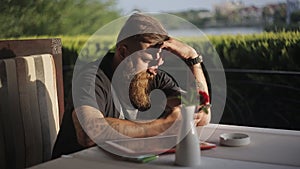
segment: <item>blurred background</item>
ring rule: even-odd
[[[94,32],[106,24],[122,16],[130,14],[135,11],[148,12],[162,12],[172,14],[187,20],[204,32],[218,53],[224,67],[227,81],[227,96],[225,109],[220,123],[227,124],[295,130],[300,130],[300,32],[300,0],[253,0],[249,1],[243,0],[212,0],[208,1],[192,0],[185,1],[179,0],[154,0],[150,1],[130,0],[0,0],[0,40],[15,39],[62,38],[63,47],[64,85],[66,98],[70,92],[73,67],[83,46]],[[189,38],[188,43],[193,46],[197,46],[193,40],[195,33],[193,29],[178,29],[175,23],[171,32],[174,35]],[[104,43],[95,42],[94,47],[95,52],[102,50],[106,51],[113,46],[112,42],[104,39]],[[198,49],[205,54],[209,55],[209,51]]]
[[[121,16],[128,15],[134,11],[151,12],[163,12],[173,14],[189,21],[199,27],[204,32],[208,34],[239,34],[260,33],[265,31],[297,30],[300,19],[299,5],[299,1],[295,0],[263,0],[265,1],[255,0],[250,1],[242,0],[237,1],[221,0],[212,0],[208,1],[190,0],[186,2],[179,0],[167,0],[163,1],[155,0],[150,1],[128,0],[0,0],[0,24],[1,38],[6,38],[37,35],[84,35],[93,33],[102,26],[111,21]],[[192,35],[193,32],[184,31],[184,35]]]

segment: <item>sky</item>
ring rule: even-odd
[[[214,5],[220,3],[228,1],[229,0],[117,0],[117,8],[121,9],[122,13],[126,15],[131,13],[133,9],[139,9],[143,11],[144,12],[170,12],[183,11],[193,9],[205,9],[212,10]],[[259,7],[264,5],[266,4],[282,2],[286,2],[286,0],[242,0],[242,2],[246,5],[255,5]]]

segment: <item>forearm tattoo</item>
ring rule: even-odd
[[[76,131],[78,141],[81,145],[86,146],[90,146],[94,145],[94,142],[101,143],[107,140],[124,138],[133,137],[149,137],[161,134],[166,130],[172,125],[174,121],[168,121],[165,119],[159,119],[152,121],[146,121],[141,122],[124,120],[123,119],[111,118],[110,117],[104,118],[99,110],[92,108],[90,109],[80,108],[75,110],[78,113],[73,112],[73,120]]]
[[[197,80],[196,81],[196,86],[198,90],[206,91],[205,90],[205,88],[203,82],[201,82]]]
[[[83,145],[89,145],[92,141],[98,143],[102,142],[106,140],[117,139],[127,137],[143,137],[151,135],[148,131],[151,124],[145,123],[141,123],[124,120],[120,119],[112,118],[94,117],[95,113],[99,113],[100,112],[95,112],[89,111],[91,112],[87,113],[78,108],[77,113],[81,118],[78,119],[75,112],[75,118],[73,117],[74,124],[79,143]],[[80,115],[84,114],[83,117]]]

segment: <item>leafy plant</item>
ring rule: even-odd
[[[208,113],[208,108],[210,108],[210,98],[208,94],[204,91],[200,90],[197,92],[196,90],[190,89],[191,90],[187,92],[183,92],[182,96],[180,98],[182,102],[185,106],[189,106],[196,105],[194,106],[200,105],[200,108],[197,110],[199,111],[203,110],[207,115]]]

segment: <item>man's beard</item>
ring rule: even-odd
[[[150,74],[147,70],[143,70],[137,73],[137,71],[131,59],[129,58],[122,64],[120,69],[123,70],[118,74],[116,75],[116,79],[118,79],[119,83],[117,83],[116,89],[119,94],[119,99],[128,104],[132,103],[131,104],[132,106],[140,111],[145,111],[149,109],[150,109],[151,105],[150,95],[151,89],[150,87],[153,82],[154,76],[156,75]],[[129,93],[124,92],[124,86],[129,86]],[[128,94],[129,96],[129,101],[126,95]]]
[[[150,73],[146,71],[144,71],[137,73],[132,79],[129,88],[129,97],[131,102],[134,107],[140,111],[144,111],[149,109],[151,106],[150,94],[151,90],[150,86],[153,81],[155,75],[151,74]]]

